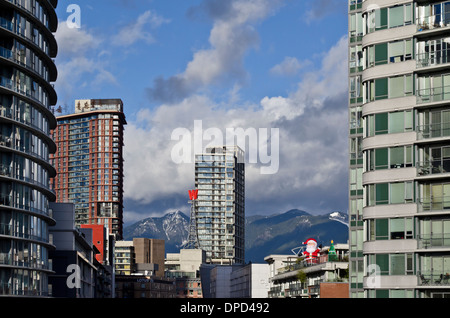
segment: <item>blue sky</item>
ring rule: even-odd
[[[279,170],[272,174],[260,174],[259,163],[246,165],[246,214],[274,214],[297,208],[313,213],[347,211],[347,2],[341,0],[116,0],[59,1],[57,11],[60,22],[56,36],[60,50],[56,61],[59,73],[56,87],[60,104],[68,113],[72,112],[75,99],[122,98],[128,123],[125,134],[125,226],[149,216],[159,216],[173,210],[189,211],[187,191],[194,185],[193,164],[172,162],[171,152],[176,142],[170,138],[173,131],[181,126],[193,132],[194,120],[201,120],[204,128],[216,128],[225,132],[226,128],[279,129]],[[66,11],[71,3],[80,7],[80,28],[68,28],[67,20],[73,12]]]

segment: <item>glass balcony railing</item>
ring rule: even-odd
[[[27,125],[32,127],[42,132],[43,134],[50,135],[50,132],[48,128],[47,122],[43,123],[39,125],[37,119],[33,118],[33,120],[32,121],[31,115],[27,114],[26,113],[21,115],[16,113],[11,109],[0,105],[0,117],[3,117],[8,118]]]
[[[417,104],[420,104],[436,102],[450,100],[450,86],[440,86],[442,87],[437,87],[421,89],[417,90],[416,95],[416,100]]]
[[[418,200],[418,212],[429,212],[446,210],[450,210],[450,196],[435,197],[433,196],[434,197],[420,198]]]
[[[15,229],[13,225],[0,223],[0,235],[14,236],[15,237],[27,239],[35,241],[43,242],[47,243],[49,242],[48,237],[44,237],[47,236],[49,235],[43,232],[41,236],[37,235],[31,233],[32,229],[28,231],[23,231]],[[0,254],[0,264],[11,264],[9,263],[2,263],[2,255],[4,254]]]
[[[46,15],[40,13],[44,11],[42,7],[38,3],[39,9],[37,9],[35,4],[32,6],[29,5],[27,6],[24,5],[22,0],[6,0],[17,6],[27,11],[38,19],[48,28],[49,26],[49,20]]]
[[[0,46],[0,57],[7,59],[19,64],[41,77],[48,81],[48,71],[46,71],[44,66],[41,66],[41,72],[34,68],[25,62],[25,60],[24,53],[22,56],[18,53],[8,49]],[[40,65],[44,63],[39,63],[39,65]]]
[[[34,151],[34,148],[24,141],[17,138],[14,138],[14,136],[9,136],[1,135],[0,133],[0,146],[6,147],[23,152],[32,156],[38,159],[48,162],[49,160],[48,155],[49,157],[48,153],[39,154]]]
[[[3,57],[7,59],[11,59],[13,58],[13,54],[12,51],[3,47],[0,47],[0,56]]]
[[[9,283],[0,283],[0,295],[11,296],[36,296],[45,297],[49,296],[49,294],[47,290],[41,290],[37,289],[34,287],[24,287],[16,285],[16,286],[13,285]]]
[[[445,49],[447,50],[437,50],[433,52],[420,53],[416,55],[416,68],[420,68],[439,65],[450,63],[450,49]]]
[[[44,183],[22,175],[15,173],[15,172],[9,165],[1,164],[0,165],[0,176],[3,176],[27,182],[34,185],[44,188],[50,191],[50,187],[49,182],[47,179]]]
[[[0,17],[0,27],[1,27],[10,31],[13,31],[14,25],[11,21],[6,19],[2,17]]]
[[[434,138],[445,137],[450,136],[450,122],[446,123],[439,123],[423,125],[419,125],[417,128],[417,135],[418,140],[425,139]]]
[[[427,16],[420,17],[416,18],[416,23],[417,31],[420,31],[419,32],[433,29],[446,27],[450,25],[450,13],[445,12],[445,13],[438,14]]]
[[[418,175],[420,176],[424,175],[439,174],[446,173],[450,173],[450,158],[446,159],[442,158],[437,158],[439,159],[428,160],[423,162],[419,162],[416,164],[417,170]]]
[[[418,248],[424,249],[437,248],[450,248],[450,233],[441,233],[437,234],[423,234],[417,235]]]
[[[19,202],[18,201],[13,195],[4,194],[0,193],[0,205],[8,207],[13,208],[24,210],[36,213],[47,216],[49,216],[49,212],[37,207],[35,207],[27,203]]]
[[[418,278],[418,285],[423,286],[450,286],[450,274],[447,272],[442,271],[430,270],[431,271],[426,271],[420,272],[417,274]]]

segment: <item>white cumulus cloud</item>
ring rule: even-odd
[[[156,42],[154,37],[149,30],[152,30],[162,25],[162,24],[170,22],[170,20],[164,18],[152,11],[148,10],[143,13],[139,16],[135,22],[129,24],[121,29],[112,39],[112,43],[115,45],[124,46],[128,46],[133,44],[141,40],[149,44]]]
[[[271,128],[279,128],[279,152],[275,154],[279,162],[279,169],[273,174],[262,174],[260,169],[263,165],[261,161],[255,164],[246,163],[246,191],[247,207],[255,209],[262,206],[282,212],[289,204],[307,209],[334,209],[328,206],[325,197],[345,197],[347,185],[347,125],[346,86],[339,83],[346,82],[346,59],[341,59],[348,51],[343,38],[324,55],[321,67],[313,73],[329,72],[324,76],[313,76],[303,79],[289,96],[263,97],[259,104],[219,104],[206,95],[193,94],[176,103],[163,104],[152,111],[144,110],[137,116],[139,120],[128,124],[125,135],[125,198],[144,204],[150,204],[159,199],[183,194],[194,185],[194,148],[193,144],[194,124],[196,120],[201,121],[204,134],[209,129],[221,131],[225,137],[227,128],[255,129],[258,133],[260,128],[270,133]],[[181,140],[171,140],[172,132],[178,128],[183,128],[191,138],[187,140],[192,161],[188,163],[175,163],[172,157],[172,150]],[[264,150],[258,140],[258,144],[247,144],[247,152]],[[209,141],[205,138],[202,144],[205,148]]]

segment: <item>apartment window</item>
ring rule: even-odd
[[[406,146],[404,147],[397,147],[389,148],[389,160],[390,168],[408,167],[412,167],[412,154],[413,154],[412,150],[412,146]]]
[[[357,168],[355,169],[350,169],[350,190],[351,195],[355,195],[359,194],[357,190],[361,190],[361,195],[362,193],[362,168]]]
[[[382,134],[393,133],[401,133],[411,131],[413,130],[413,113],[410,109],[409,111],[404,111],[388,113],[381,113],[367,116],[366,123],[366,137],[369,137]]]
[[[373,160],[369,160],[373,163],[374,162],[375,169],[387,169],[388,167],[388,148],[381,148],[379,149],[372,150],[371,149],[369,158],[373,157]]]
[[[421,202],[421,206],[422,210],[441,210],[450,208],[450,183],[436,183],[434,184],[420,184],[419,187]]]
[[[424,244],[428,244],[428,246],[435,247],[450,246],[450,219],[446,218],[442,219],[437,217],[435,218],[429,218],[421,220],[419,224],[420,228],[420,237]]]
[[[368,227],[367,238],[369,241],[382,240],[413,239],[413,218],[393,218],[389,219],[385,218],[383,219],[378,219],[368,220]]]
[[[395,63],[413,59],[412,58],[412,42],[411,38],[406,40],[403,40],[386,43],[382,43],[370,46],[366,49],[367,55],[367,67],[371,67],[384,64],[391,63]]]
[[[357,71],[357,68],[362,66],[363,64],[363,59],[362,46],[360,45],[355,45],[357,46],[352,46],[349,48],[350,52],[349,62],[349,66],[352,72],[353,71]]]
[[[419,30],[438,27],[446,26],[450,20],[450,1],[445,1],[447,2],[443,2],[436,4],[431,4],[424,6],[419,6],[418,9],[419,16],[418,18],[417,25],[420,26]]]
[[[403,5],[396,6],[389,8],[389,28],[393,28],[411,24],[412,22],[412,9],[411,4],[407,4]]]
[[[369,81],[365,84],[368,101],[371,101],[383,99],[400,97],[409,96],[413,94],[413,79],[412,74],[407,74],[409,75],[405,75],[389,78],[381,78]]]
[[[374,127],[375,135],[380,134],[384,134],[388,133],[388,113],[378,113],[380,114],[376,114],[373,116],[374,120]]]
[[[368,18],[368,30],[367,28],[368,33],[389,28],[394,28],[412,24],[412,8],[411,4],[407,4],[403,5],[394,6],[389,8],[382,8],[374,10],[368,13],[367,20]]]
[[[400,62],[406,60],[410,60],[412,57],[412,39],[407,39],[409,40],[403,40],[399,41],[391,42],[388,44],[389,54],[389,62]]]
[[[398,182],[394,183],[387,183],[371,184],[366,187],[367,191],[367,195],[366,200],[368,206],[390,204],[398,204],[409,203],[413,201],[413,187],[412,182]]]
[[[351,99],[355,99],[359,97],[361,97],[361,89],[362,87],[361,76],[354,76],[349,78],[350,82],[349,91],[350,97]],[[352,102],[356,102],[356,99],[355,101]]]
[[[377,268],[375,275],[413,275],[413,258],[411,253],[398,253],[396,254],[372,254],[368,255],[368,269],[372,269],[371,265],[375,265]],[[367,275],[373,276],[373,273],[367,273]]]
[[[370,83],[371,95],[370,93],[371,98],[371,102],[373,100],[384,99],[388,98],[388,78],[379,78],[381,79],[376,79]]]
[[[412,254],[390,254],[390,275],[409,275],[413,274],[413,263]]]
[[[413,91],[413,86],[412,75],[407,75],[409,76],[400,76],[389,78],[389,98],[403,97],[404,96],[412,95]]]
[[[418,84],[419,88],[417,93],[418,103],[431,102],[435,102],[450,99],[450,74],[436,74],[438,75],[433,75],[418,77]]]
[[[355,138],[351,138],[350,141],[350,158],[353,159],[362,159],[362,137],[357,137]]]
[[[361,13],[355,13],[350,15],[349,20],[349,37],[351,42],[354,42],[358,40],[363,34],[363,20],[361,16]]]
[[[402,26],[404,18],[403,17],[403,6],[399,6],[395,7],[389,8],[389,27],[395,27]]]
[[[367,164],[366,171],[370,171],[377,170],[399,168],[408,167],[412,167],[413,159],[413,155],[412,146],[401,146],[399,147],[386,148],[382,148],[372,149],[367,151]]]
[[[369,64],[370,66],[375,65],[375,66],[385,64],[389,63],[388,62],[388,47],[387,43],[381,43],[369,48],[369,58],[368,56]]]
[[[391,219],[390,220],[390,239],[412,239],[413,237],[413,219],[411,218],[393,218]]]
[[[380,8],[382,9],[378,9],[371,12],[369,12],[369,28],[368,32],[370,33],[374,31],[385,29],[388,27],[388,9],[386,8]]]
[[[362,107],[353,107],[349,109],[350,114],[350,118],[349,125],[351,129],[363,128],[362,127]]]
[[[389,113],[389,133],[401,133],[407,131],[412,131],[413,129],[413,116],[412,111],[406,111],[402,112],[397,112]]]
[[[369,240],[373,241],[374,240],[387,240],[388,238],[388,220],[386,219],[377,219],[375,220],[369,220]]]

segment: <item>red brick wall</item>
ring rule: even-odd
[[[329,282],[331,283],[320,283],[320,298],[349,298],[349,284],[347,283],[333,283]]]

